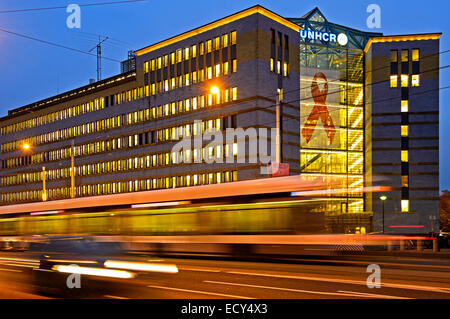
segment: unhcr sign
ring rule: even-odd
[[[347,45],[348,41],[348,38],[346,34],[342,33],[338,35],[337,35],[333,33],[316,31],[312,30],[300,30],[300,35],[304,42],[306,39],[313,40],[318,40],[326,42],[334,43],[338,43],[339,45],[343,46]]]

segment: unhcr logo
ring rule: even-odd
[[[348,41],[348,38],[346,34],[342,33],[338,35],[337,35],[333,33],[323,32],[311,30],[300,30],[300,35],[304,42],[306,39],[313,40],[318,40],[326,42],[334,43],[338,43],[339,45],[343,46],[347,45]]]

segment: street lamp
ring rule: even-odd
[[[387,196],[383,195],[384,196],[380,196],[380,200],[382,201],[382,232],[384,235],[384,223],[385,225],[384,219],[385,211],[384,204],[387,199]]]
[[[210,91],[211,91],[212,94],[218,94],[219,92],[219,88],[215,86],[213,86]]]

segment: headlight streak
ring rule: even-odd
[[[120,270],[105,269],[99,268],[83,267],[75,266],[55,265],[51,269],[64,273],[77,274],[95,276],[107,277],[127,279],[132,278],[136,275],[129,272]]]
[[[107,260],[104,264],[105,267],[131,270],[140,271],[160,272],[171,273],[178,273],[178,269],[176,265],[162,264],[153,264],[147,263],[133,262],[119,261]]]

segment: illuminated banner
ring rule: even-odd
[[[335,71],[306,68],[302,68],[301,75],[301,145],[305,147],[324,149],[331,148],[341,148],[339,128],[341,124],[339,98],[340,96],[339,87],[336,83],[339,78],[339,72]]]

